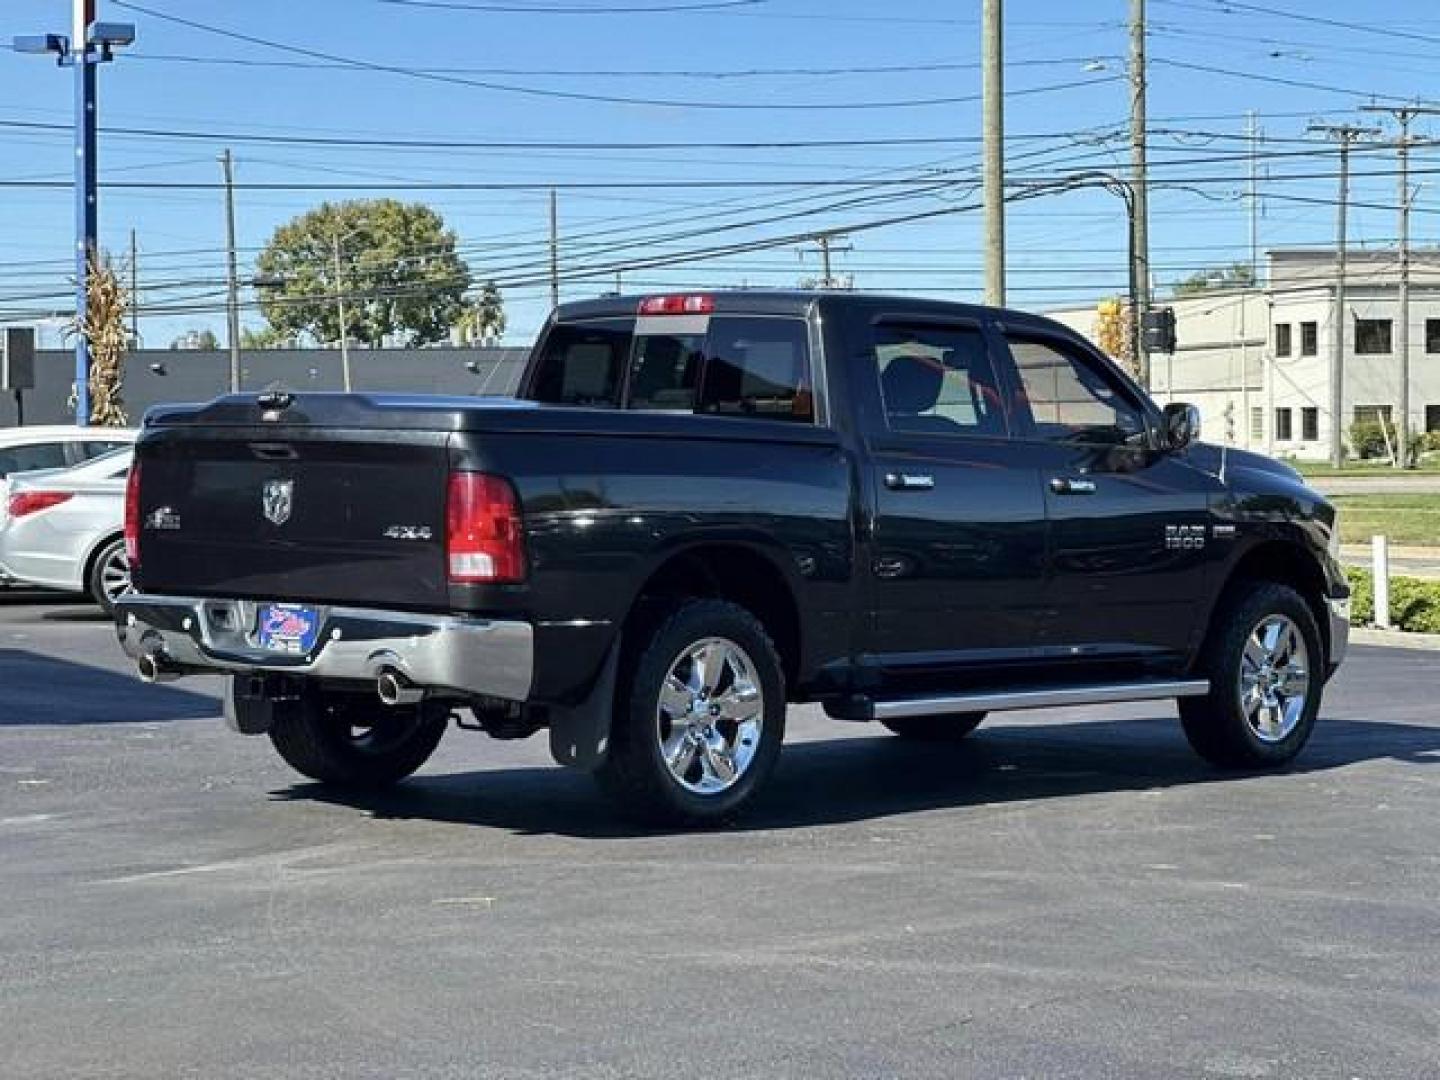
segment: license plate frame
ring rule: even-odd
[[[255,640],[257,647],[267,652],[288,656],[304,656],[310,653],[318,640],[321,627],[321,614],[318,608],[308,605],[285,603],[259,604],[256,617]]]

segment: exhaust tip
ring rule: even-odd
[[[388,706],[400,706],[417,704],[424,698],[425,692],[422,688],[416,687],[401,673],[393,669],[387,669],[381,672],[377,680],[377,694],[382,703]]]
[[[164,683],[174,681],[180,678],[181,672],[172,665],[162,653],[153,652],[143,655],[137,662],[137,671],[140,679],[147,684]]]

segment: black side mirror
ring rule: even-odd
[[[1194,405],[1186,403],[1171,403],[1163,409],[1163,431],[1166,447],[1171,450],[1183,449],[1199,438],[1201,433],[1201,417],[1199,409]]]

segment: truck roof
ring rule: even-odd
[[[633,316],[637,313],[640,302],[648,297],[671,295],[703,295],[713,300],[714,312],[805,316],[816,303],[834,304],[861,303],[866,305],[893,304],[900,311],[972,318],[995,317],[1021,324],[1040,324],[1073,337],[1072,332],[1061,324],[1044,317],[1011,309],[990,308],[983,305],[920,297],[845,290],[715,289],[679,289],[658,293],[614,295],[562,304],[555,311],[556,321]]]

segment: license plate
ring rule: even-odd
[[[257,643],[260,648],[275,652],[298,655],[308,654],[316,642],[320,626],[319,614],[316,608],[290,604],[272,604],[261,606],[258,613]]]

